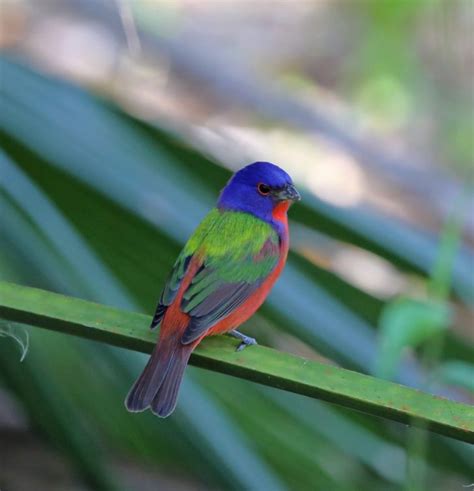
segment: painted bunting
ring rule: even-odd
[[[227,332],[241,341],[238,350],[257,342],[253,339],[239,332],[235,329],[252,316],[264,301],[283,268],[287,258],[289,243],[287,212],[291,203],[301,199],[289,175],[276,165],[265,162],[257,162],[247,166],[235,173],[221,192],[217,205],[203,220],[187,243],[177,259],[164,287],[151,326],[152,330],[160,325],[158,342],[144,370],[129,392],[125,404],[128,411],[137,412],[150,408],[159,417],[166,417],[172,413],[176,405],[180,384],[191,353],[204,337]]]

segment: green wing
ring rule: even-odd
[[[182,339],[184,345],[197,339],[208,329],[230,314],[234,309],[243,304],[250,295],[258,289],[278,263],[280,251],[278,235],[270,225],[247,213],[221,211],[214,209],[206,217],[188,242],[177,260],[161,297],[154,320],[155,326],[159,323],[167,307],[175,298],[181,282],[186,274],[191,258],[196,255],[202,263],[184,294],[181,304],[181,310],[192,317]]]

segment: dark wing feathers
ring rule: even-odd
[[[181,284],[181,282],[185,275],[189,266],[192,256],[186,256],[182,253],[175,263],[172,270],[169,275],[166,283],[159,300],[152,322],[150,328],[153,329],[157,327],[162,320],[166,312],[168,306],[172,303],[175,298]]]
[[[189,302],[183,302],[182,309],[191,316],[190,322],[180,341],[184,344],[189,344],[197,339],[208,329],[230,314],[233,310],[242,305],[261,284],[263,280],[259,280],[253,283],[242,282],[234,283],[222,283],[211,293],[206,296],[204,300],[197,304],[194,308],[188,309]]]
[[[157,326],[158,326],[161,321],[166,313],[167,307],[161,303],[161,299],[157,306],[150,328],[153,329]]]

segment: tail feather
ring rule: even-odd
[[[131,389],[125,401],[126,408],[131,412],[141,412],[150,407],[154,413],[162,417],[166,417],[173,412],[176,405],[179,390],[186,366],[195,344],[183,346],[180,342],[176,343],[171,340],[164,340],[158,343],[142,373]]]
[[[164,418],[170,415],[176,407],[179,390],[183,377],[192,349],[188,346],[180,346],[172,358],[165,377],[151,404],[151,409],[154,414]]]
[[[146,410],[150,405],[159,389],[163,383],[174,356],[174,349],[166,341],[158,343],[154,350],[143,371],[131,389],[125,401],[125,405],[128,410],[132,412],[138,412]]]

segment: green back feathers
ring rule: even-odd
[[[277,234],[271,225],[248,213],[228,211],[220,211],[214,207],[203,220],[189,240],[183,251],[185,255],[191,255],[197,252],[212,257],[226,256],[230,259],[238,259],[245,255],[258,254],[267,240],[271,239],[278,243]]]
[[[183,253],[187,256],[191,254],[197,254],[203,258],[206,267],[211,267],[217,271],[222,281],[246,281],[250,283],[268,274],[276,264],[275,257],[278,252],[279,240],[277,234],[271,225],[247,213],[227,211],[222,212],[214,208],[205,218],[188,242],[184,249]],[[268,240],[275,246],[271,249],[275,252],[267,257],[260,255]],[[198,274],[193,283],[200,279]]]

